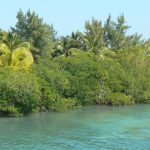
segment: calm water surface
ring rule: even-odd
[[[62,113],[40,113],[31,115],[27,117],[17,118],[0,118],[0,150],[104,150],[150,150],[150,105],[135,105],[133,106],[113,107],[101,106],[103,107],[94,106],[88,107],[84,107],[78,110],[69,111]]]

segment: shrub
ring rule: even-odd
[[[23,71],[16,71],[9,69],[4,69],[4,67],[2,72],[0,69],[0,105],[3,106],[10,106],[10,108],[16,108],[21,113],[26,114],[31,112],[35,109],[37,109],[40,99],[40,87],[38,82],[38,78],[33,74],[29,72]]]
[[[4,106],[0,105],[0,116],[7,116],[12,117],[16,117],[21,115],[18,109],[13,106]]]
[[[133,102],[130,96],[128,96],[122,93],[110,93],[107,99],[108,102],[106,102],[110,105],[126,105],[133,104]]]
[[[97,105],[102,104],[103,105],[104,103],[104,105],[108,103],[107,98],[110,92],[111,92],[109,88],[105,86],[101,86],[100,90],[94,93],[96,94],[94,96],[95,100],[95,104],[99,104]]]
[[[69,99],[63,98],[61,99],[60,99],[54,103],[52,104],[51,109],[51,110],[55,111],[60,112],[64,111],[68,109],[72,109],[78,107],[80,104],[78,100],[76,99],[75,99],[67,98]]]
[[[100,81],[102,74],[103,74],[101,70],[100,71],[99,63],[95,62],[91,56],[87,53],[86,52],[82,52],[78,55],[73,56],[75,57],[59,57],[54,60],[57,63],[61,66],[62,70],[66,72],[69,80],[70,82],[70,86],[66,91],[64,96],[75,98],[79,99],[83,106],[84,105],[94,104],[94,93],[100,89]]]
[[[146,91],[144,91],[143,94],[140,95],[138,101],[137,99],[137,103],[148,103],[146,104],[150,103],[150,92]]]

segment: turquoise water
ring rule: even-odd
[[[40,113],[31,115],[26,117],[18,118],[0,118],[0,150],[104,150],[150,150],[150,105],[133,105],[135,106],[112,107],[103,106],[101,107],[96,106],[86,107],[76,110],[69,111],[62,113]]]

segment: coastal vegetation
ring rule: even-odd
[[[77,31],[66,36],[58,37],[52,25],[47,24],[34,12],[29,11],[25,14],[20,10],[17,14],[17,21],[15,27],[11,27],[10,31],[0,30],[0,116],[16,116],[25,115],[33,112],[42,111],[63,111],[69,109],[73,109],[81,106],[90,105],[110,105],[114,106],[119,105],[130,105],[135,103],[139,104],[144,103],[150,103],[150,40],[144,40],[138,33],[128,35],[128,29],[131,27],[126,24],[126,21],[124,15],[119,15],[116,21],[112,20],[110,14],[104,23],[94,18],[85,22],[85,28],[83,32]]]

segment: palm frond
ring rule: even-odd
[[[12,54],[12,61],[11,66],[18,67],[26,68],[27,69],[33,64],[34,60],[31,52],[27,49],[23,47],[21,47],[16,49],[15,49]]]
[[[10,63],[9,62],[11,56],[11,53],[7,46],[7,45],[1,43],[0,46],[0,66],[6,66]]]

